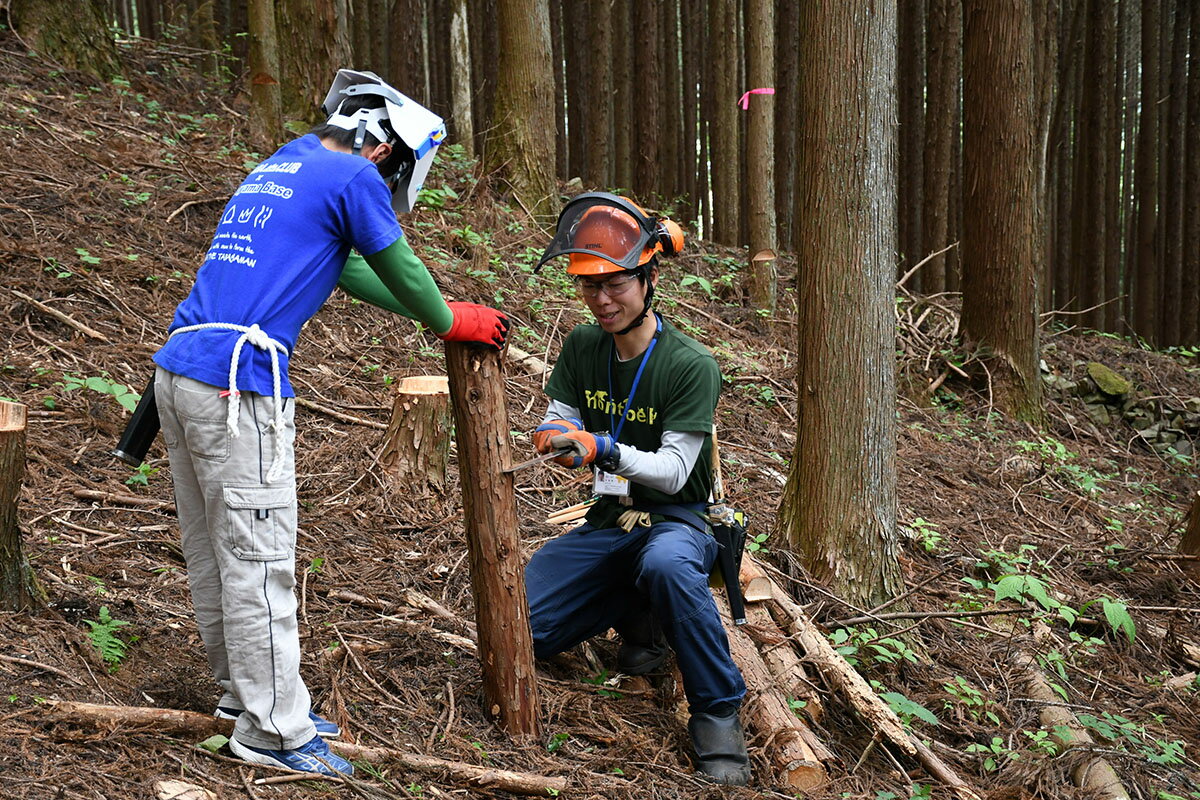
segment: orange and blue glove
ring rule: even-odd
[[[550,442],[551,438],[557,435],[582,430],[583,420],[572,418],[560,419],[546,420],[534,430],[532,441],[536,452],[543,454],[555,449]]]
[[[616,443],[613,437],[606,433],[593,433],[583,430],[576,430],[552,436],[549,441],[552,449],[571,448],[573,452],[553,459],[554,463],[570,468],[576,468],[591,464],[597,460],[604,462],[616,453]]]
[[[501,350],[506,342],[510,326],[508,317],[498,310],[482,305],[466,302],[455,301],[447,303],[453,315],[452,325],[447,332],[438,337],[444,340],[482,345],[490,349]]]

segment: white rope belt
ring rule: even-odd
[[[168,338],[180,333],[202,330],[233,330],[242,334],[234,346],[230,363],[227,398],[228,407],[226,424],[230,437],[239,438],[240,393],[237,388],[236,377],[242,348],[248,343],[269,352],[271,357],[273,388],[274,414],[269,426],[275,440],[272,460],[266,478],[267,482],[273,482],[282,476],[284,445],[283,439],[285,423],[281,395],[281,378],[279,364],[279,353],[288,354],[286,347],[266,334],[257,324],[246,326],[229,323],[204,323],[174,329]]]

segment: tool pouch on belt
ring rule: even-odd
[[[708,521],[718,546],[717,568],[710,577],[710,587],[725,587],[730,606],[731,615],[736,626],[746,624],[744,605],[738,578],[747,535],[747,520],[744,512],[722,503],[716,503],[707,507]]]

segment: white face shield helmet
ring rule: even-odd
[[[381,165],[381,172],[393,195],[392,205],[399,212],[411,211],[432,163],[438,146],[445,140],[446,130],[442,119],[389,85],[373,72],[340,69],[322,104],[323,111],[328,115],[327,124],[356,132],[353,152],[360,152],[365,132],[369,133],[379,141],[391,144],[395,153]],[[342,114],[342,102],[351,97],[367,94],[383,97],[383,108],[363,109],[353,114]]]

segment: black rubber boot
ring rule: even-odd
[[[695,753],[697,770],[713,782],[726,785],[745,786],[750,780],[750,766],[742,728],[737,710],[733,710],[723,715],[699,712],[692,714],[687,725]]]
[[[646,611],[625,618],[616,628],[622,639],[617,655],[617,665],[620,672],[634,676],[647,674],[661,667],[666,660],[669,652],[667,642],[653,613]]]

